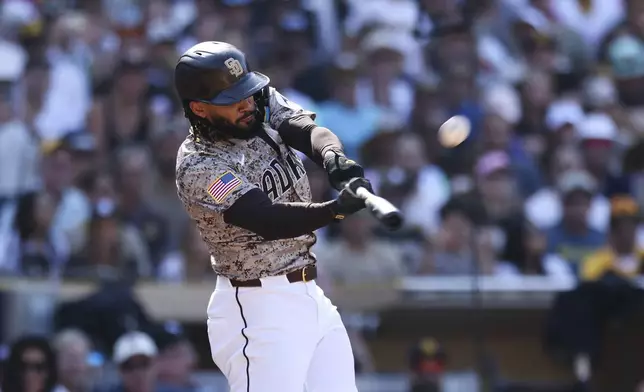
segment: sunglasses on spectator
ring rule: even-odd
[[[151,362],[148,360],[139,360],[135,361],[127,361],[123,363],[119,366],[121,371],[126,373],[135,371],[140,370],[147,370],[150,366]]]
[[[23,372],[28,372],[43,373],[47,371],[47,363],[43,361],[35,362],[37,361],[22,361],[20,366]]]

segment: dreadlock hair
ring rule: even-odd
[[[184,100],[182,104],[184,111],[184,115],[188,120],[190,124],[192,130],[192,134],[199,138],[211,140],[223,137],[219,132],[214,132],[213,127],[208,121],[203,118],[196,115],[192,110],[189,105],[190,101]]]

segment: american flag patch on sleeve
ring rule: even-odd
[[[219,177],[213,182],[210,185],[207,190],[207,193],[214,199],[217,204],[222,203],[230,193],[231,193],[242,184],[242,181],[236,176],[231,172],[229,171]]]

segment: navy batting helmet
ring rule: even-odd
[[[175,68],[175,87],[180,98],[184,101],[196,101],[219,105],[230,105],[245,99],[255,94],[268,85],[270,78],[258,72],[251,72],[244,53],[233,45],[224,42],[208,41],[197,44],[186,51],[180,58]]]

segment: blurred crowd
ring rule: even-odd
[[[198,41],[227,41],[247,52],[251,67],[270,76],[272,85],[290,99],[317,113],[317,123],[334,131],[343,141],[347,154],[364,165],[376,191],[399,206],[407,219],[403,229],[396,232],[383,231],[367,213],[359,213],[340,224],[319,230],[315,251],[320,263],[320,284],[332,292],[335,287],[389,282],[404,275],[452,276],[477,274],[509,279],[527,275],[595,281],[609,274],[629,279],[642,273],[644,233],[640,225],[640,209],[644,204],[644,142],[644,1],[637,0],[0,0],[0,276],[133,281],[200,282],[213,280],[208,251],[177,199],[174,174],[177,148],[188,133],[188,123],[174,93],[172,74],[178,55]],[[25,374],[21,390],[3,384],[2,392],[43,390],[38,382],[76,392],[112,386],[75,384],[79,380],[103,380],[104,363],[113,362],[114,390],[147,391],[193,366],[193,355],[188,341],[134,333],[116,341],[112,362],[91,354],[91,344],[81,331],[64,331],[51,342],[29,337],[15,343],[4,363],[4,378]],[[376,314],[344,312],[360,371],[375,369],[362,336],[379,325]],[[467,117],[473,126],[469,138],[455,149],[442,147],[435,136],[440,125],[455,114]],[[315,202],[334,197],[323,170],[305,161]],[[181,390],[193,390],[184,379]]]
[[[91,339],[82,331],[75,329],[67,329],[61,331],[50,339],[35,335],[24,336],[14,341],[2,359],[0,370],[0,389],[5,392],[207,392],[219,391],[214,384],[206,388],[200,386],[192,377],[196,359],[193,348],[180,332],[161,329],[149,334],[141,331],[131,331],[121,335],[114,344],[112,358],[106,358],[94,350]]]
[[[339,134],[349,155],[365,165],[377,192],[399,205],[406,216],[406,227],[397,233],[384,232],[364,213],[320,231],[316,250],[325,279],[333,284],[357,284],[406,275],[462,275],[476,273],[506,277],[540,274],[562,279],[579,277],[593,280],[608,271],[635,277],[641,270],[639,206],[644,202],[639,136],[644,129],[644,2],[634,0],[155,0],[143,1],[2,0],[0,12],[0,274],[15,276],[120,279],[151,279],[174,282],[212,280],[208,253],[176,196],[174,169],[177,148],[189,129],[173,90],[172,73],[178,55],[198,41],[217,40],[233,43],[249,54],[251,67],[269,75],[274,86],[292,100],[317,113],[317,122]],[[465,115],[473,125],[471,135],[464,144],[447,150],[436,141],[437,128],[453,115]],[[323,171],[306,161],[315,200],[332,197]]]

